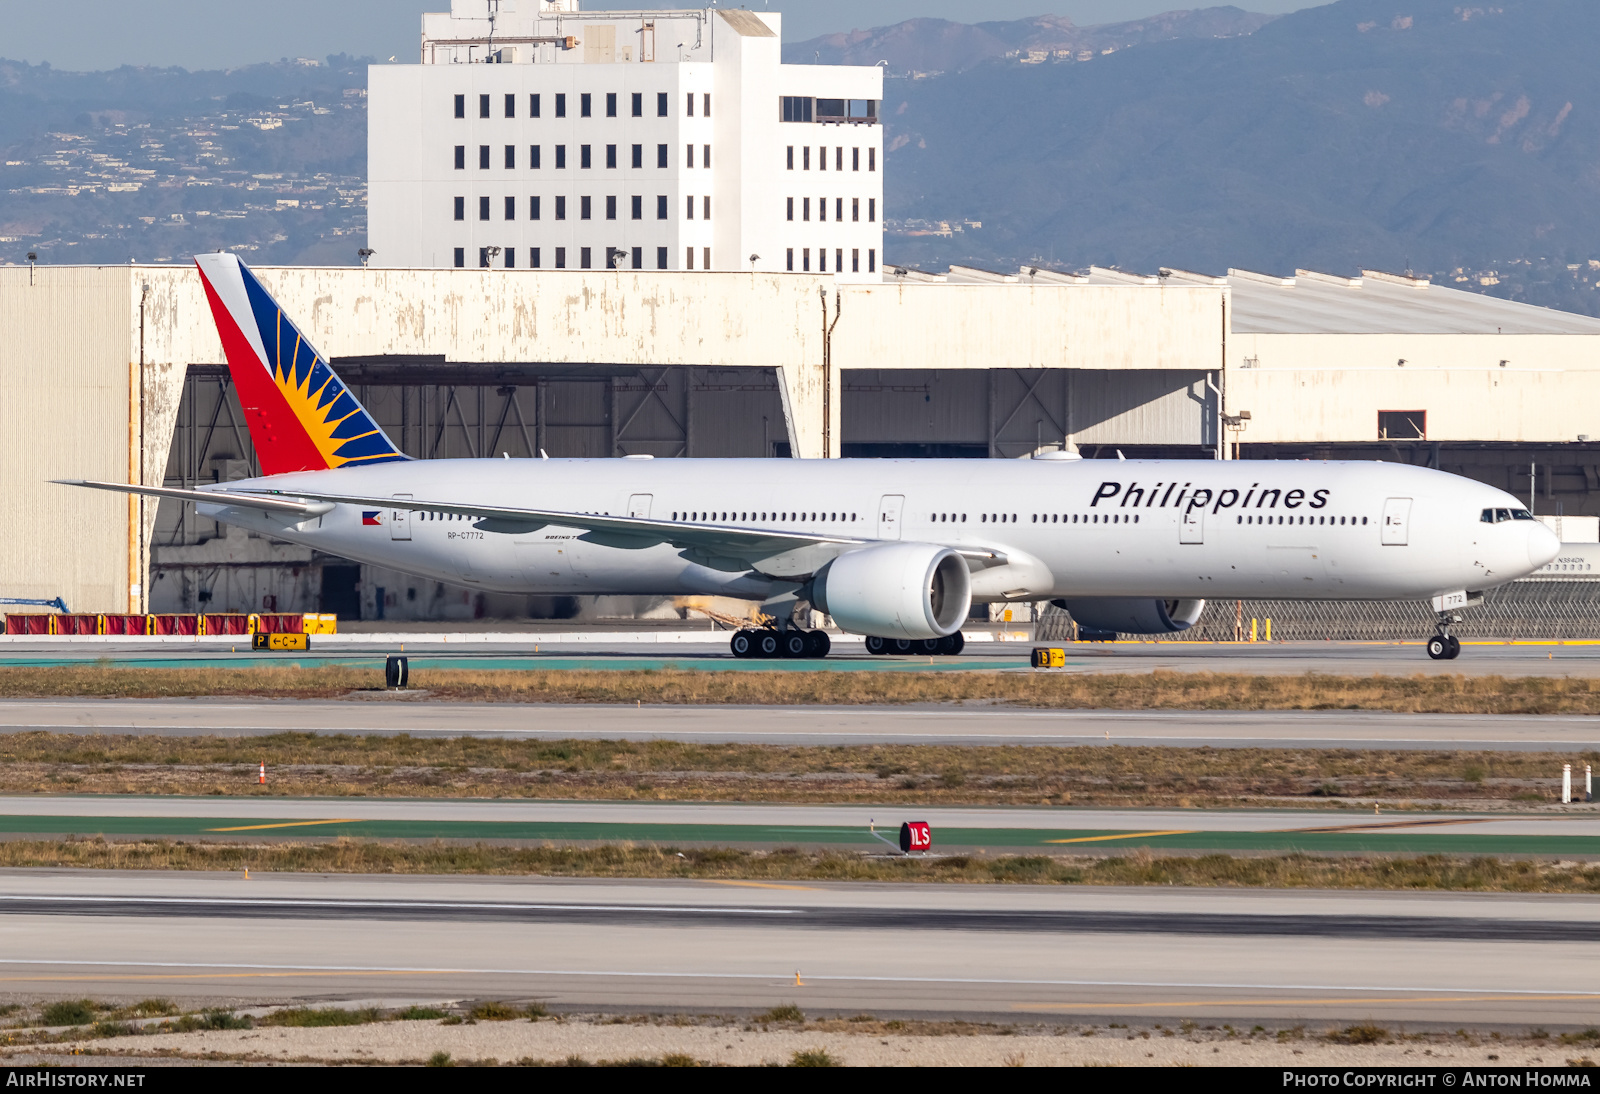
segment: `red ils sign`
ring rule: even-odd
[[[903,823],[900,830],[899,845],[902,851],[908,853],[915,851],[926,851],[931,849],[932,841],[930,823],[923,821]]]

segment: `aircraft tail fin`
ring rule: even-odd
[[[262,472],[266,475],[385,462],[408,459],[389,438],[243,262],[231,253],[196,255],[196,261]]]

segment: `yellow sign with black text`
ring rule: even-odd
[[[304,651],[309,649],[309,636],[303,633],[257,633],[253,635],[252,648],[256,650],[289,651]]]

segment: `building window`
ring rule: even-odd
[[[567,201],[566,197],[562,195],[555,196],[555,219],[561,221],[566,219],[566,205]]]
[[[530,145],[529,168],[536,170],[541,167],[541,146],[537,145]]]
[[[707,169],[711,168],[710,144],[702,145],[702,168]]]
[[[633,144],[631,147],[631,166],[635,169],[641,169],[643,160],[642,155],[642,144]]]
[[[818,171],[826,171],[828,168],[828,161],[827,150],[825,146],[819,146],[817,150],[818,156]]]
[[[669,105],[668,94],[664,92],[657,93],[657,113],[658,117],[667,117],[669,112]]]
[[[465,146],[454,146],[454,165],[456,170],[463,170],[465,166]]]
[[[868,171],[876,171],[876,149],[873,147],[868,147]]]
[[[541,252],[540,248],[535,247],[529,249],[529,258],[528,265],[530,269],[537,269],[541,267]]]
[[[465,94],[456,94],[454,97],[454,117],[460,119],[465,117]]]
[[[555,168],[559,170],[566,168],[566,145],[557,145],[555,148]]]
[[[631,219],[636,220],[642,220],[642,195],[634,195],[631,199]]]
[[[580,116],[586,118],[592,116],[592,95],[589,93],[580,93]]]
[[[686,196],[686,219],[693,220],[695,215],[695,202],[693,196]]]
[[[868,218],[869,222],[876,222],[876,198],[869,198],[869,214]]]
[[[792,272],[794,271],[794,248],[788,248],[786,254],[786,267],[787,271]]]
[[[702,219],[708,221],[711,219],[711,199],[710,195],[704,195],[702,201]]]
[[[536,93],[532,93],[529,97],[529,114],[530,118],[540,118],[540,95]]]
[[[842,222],[843,218],[843,199],[837,197],[835,207],[835,222]]]
[[[860,171],[860,148],[856,147],[852,149],[852,171]]]
[[[705,246],[702,251],[702,269],[709,270],[711,266],[711,249]]]
[[[662,270],[668,269],[668,247],[658,247],[656,257],[657,265],[657,269]]]
[[[541,200],[539,196],[530,196],[528,200],[529,212],[529,220],[539,220],[541,215]]]
[[[786,122],[813,122],[813,100],[809,97],[782,96],[781,100],[782,120]]]
[[[587,221],[591,219],[591,197],[586,195],[580,198],[580,219]]]
[[[818,198],[818,218],[819,222],[826,222],[827,216],[827,198]]]
[[[479,204],[478,217],[479,221],[486,221],[490,219],[490,198],[487,196],[480,196],[478,204]]]
[[[504,199],[504,220],[515,220],[515,198],[507,195]]]
[[[786,167],[789,171],[794,169],[794,146],[788,146],[786,156]]]
[[[818,248],[818,266],[819,272],[827,273],[827,253],[825,248]]]
[[[515,170],[515,146],[507,144],[504,148],[504,168],[507,170]]]
[[[606,167],[614,170],[617,166],[617,145],[609,143],[606,147]]]
[[[869,249],[868,254],[868,272],[872,273],[876,271],[876,254],[875,249]]]
[[[794,199],[790,197],[786,199],[786,221],[794,221]]]
[[[657,167],[665,170],[668,166],[668,144],[658,144],[657,155]]]
[[[617,198],[613,195],[606,196],[606,220],[617,220]]]
[[[516,97],[513,93],[504,94],[504,116],[507,118],[514,118]]]
[[[642,247],[632,247],[631,254],[631,268],[637,270],[643,268],[643,252]]]
[[[658,220],[668,220],[668,197],[665,195],[658,195],[656,215]]]
[[[591,247],[584,247],[580,249],[580,268],[585,269],[590,269],[592,265],[591,258]]]
[[[631,100],[631,112],[633,117],[643,117],[643,108],[642,103],[643,97],[642,93],[632,93]]]
[[[802,169],[809,171],[811,164],[811,149],[809,145],[802,148]]]
[[[458,196],[453,199],[454,207],[454,221],[465,221],[465,200],[464,196]]]
[[[617,97],[616,93],[606,93],[606,116],[612,118],[617,117]]]
[[[860,216],[860,205],[859,198],[852,198],[852,222],[859,222]]]
[[[859,249],[852,249],[852,273],[860,273],[860,260]]]
[[[686,158],[685,165],[686,169],[693,169],[695,166],[695,146],[691,143],[686,146]]]
[[[810,272],[811,265],[811,261],[810,257],[811,253],[810,248],[804,248],[802,251],[802,268],[803,272]]]
[[[515,269],[515,248],[507,247],[504,252],[505,259],[503,268],[510,269]]]
[[[486,94],[480,94],[479,99],[479,118],[490,118],[490,95]]]
[[[555,250],[555,269],[566,269],[566,247],[557,247]]]
[[[710,93],[704,93],[702,99],[702,115],[705,117],[711,117],[711,97]]]
[[[694,249],[693,246],[686,248],[686,265],[685,269],[690,270],[694,270]],[[690,100],[692,104],[692,94]]]
[[[811,217],[811,198],[804,198],[802,202],[802,220],[806,221],[810,221]]]
[[[842,146],[836,147],[835,168],[838,172],[843,170],[843,154],[844,150]]]
[[[489,247],[481,247],[479,250],[479,268],[488,268],[490,265]]]
[[[487,145],[483,145],[479,147],[479,154],[478,158],[479,164],[479,169],[489,169],[490,165],[490,155],[491,147]]]
[[[686,98],[686,116],[691,117],[695,117],[695,96],[693,92],[688,92]]]
[[[464,268],[464,248],[459,247],[454,248],[453,259],[454,268]]]
[[[580,169],[586,170],[591,168],[592,164],[592,159],[591,157],[592,145],[585,144],[580,146]]]
[[[567,97],[565,93],[557,93],[555,96],[555,116],[559,118],[566,118],[566,99]],[[558,249],[558,252],[563,249]]]
[[[842,248],[836,248],[835,253],[835,273],[843,272],[843,252]]]

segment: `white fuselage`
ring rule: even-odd
[[[472,518],[435,513],[426,503],[492,505],[838,537],[915,541],[998,552],[1002,564],[972,563],[974,601],[1067,597],[1413,599],[1504,584],[1546,565],[1560,547],[1553,533],[1532,519],[1483,522],[1483,510],[1519,510],[1522,504],[1505,492],[1447,473],[1389,463],[1231,461],[634,459],[594,460],[435,460],[299,473],[225,484],[231,490],[256,488],[397,499],[374,516],[372,506],[346,505],[300,523],[234,507],[201,505],[201,513],[351,559],[467,587],[509,592],[612,594],[721,594],[760,600],[781,584],[752,572],[730,572],[692,563],[669,544],[629,550],[585,541],[580,530],[551,525],[529,534],[477,530]]]

